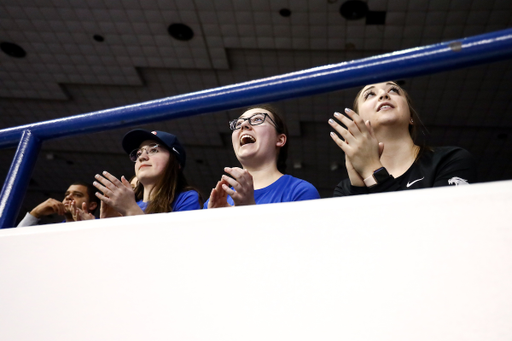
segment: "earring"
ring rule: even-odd
[[[410,121],[411,126],[414,122],[412,118],[411,117]]]

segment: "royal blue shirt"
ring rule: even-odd
[[[264,188],[254,190],[254,197],[256,204],[263,204],[283,202],[288,202],[306,200],[317,199],[321,197],[315,187],[309,182],[296,178],[290,175],[284,175],[270,185]],[[227,200],[230,205],[234,205],[233,199],[228,195]],[[207,208],[209,199],[204,203],[204,208]]]
[[[199,198],[199,194],[194,190],[190,190],[188,191],[182,192],[177,196],[172,205],[172,212],[193,210],[201,209]],[[148,203],[141,200],[136,203],[144,212],[147,207]]]

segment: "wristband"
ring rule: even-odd
[[[363,180],[367,188],[368,187],[369,188],[381,183],[386,180],[390,176],[386,169],[382,167],[373,172],[373,174],[369,177]]]

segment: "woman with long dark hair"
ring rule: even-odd
[[[135,174],[138,182],[134,190],[128,180],[123,176],[120,180],[111,174],[105,171],[101,175],[97,174],[94,186],[102,192],[95,195],[102,200],[100,217],[126,216],[200,209],[202,204],[199,193],[193,188],[189,186],[182,171],[185,166],[186,156],[185,151],[175,135],[161,131],[150,131],[142,129],[138,129],[128,132],[124,137],[122,143],[123,148],[135,165]],[[83,220],[87,218],[82,214]]]
[[[330,119],[329,123],[338,134],[331,132],[332,139],[345,153],[346,167],[349,178],[342,181],[335,187],[334,196],[341,196],[443,186],[468,184],[476,181],[476,167],[472,156],[464,149],[457,147],[443,147],[431,148],[416,142],[416,131],[421,122],[417,113],[413,108],[408,93],[394,82],[389,81],[365,86],[357,95],[354,102],[354,110],[345,109],[346,116],[339,113],[334,113],[334,119]]]

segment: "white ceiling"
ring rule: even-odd
[[[512,0],[366,0],[370,11],[386,11],[385,25],[365,25],[365,19],[347,21],[338,13],[343,0],[144,0],[0,0],[0,41],[16,43],[25,49],[27,57],[18,59],[0,52],[0,129],[176,95],[348,60],[500,30],[512,26]],[[512,179],[512,69],[510,60],[497,63],[403,80],[429,132],[428,141],[431,145],[459,145],[471,151],[479,161],[479,174],[482,181]],[[333,112],[351,106],[357,88],[343,91],[275,103],[285,116],[291,131],[289,173],[312,182],[325,198],[330,196],[336,183],[344,177],[342,152],[330,141],[327,120]],[[101,133],[77,136],[44,143],[23,208],[22,214],[49,196],[61,199],[66,187],[75,180],[93,181],[93,175],[106,169],[118,176],[132,176],[133,166],[121,149],[120,140],[127,128]],[[188,151],[187,177],[206,194],[221,176],[223,167],[238,165],[232,151],[227,121],[238,115],[240,111],[220,112],[148,125],[150,129],[168,130],[179,136]],[[167,28],[172,23],[186,23],[195,33],[191,41],[179,41],[168,35]],[[0,156],[0,182],[6,177],[14,150],[6,150]],[[285,7],[291,11],[291,16],[283,17],[278,12]],[[95,34],[105,37],[103,43],[92,39]],[[302,168],[294,169],[294,163],[300,163]]]

